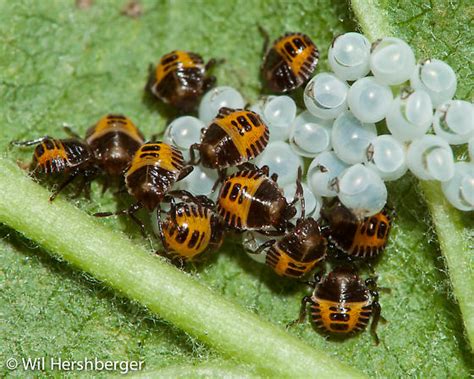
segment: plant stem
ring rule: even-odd
[[[468,229],[463,227],[461,213],[455,209],[446,201],[438,183],[430,181],[420,181],[420,185],[433,220],[443,256],[447,266],[454,295],[459,304],[468,339],[474,351],[474,303],[472,299],[472,292],[474,288],[474,267],[472,254],[474,241],[474,235]],[[394,31],[384,15],[386,11],[378,5],[378,0],[351,0],[353,10],[365,35],[372,41],[382,37],[396,35]]]
[[[123,234],[110,230],[60,197],[52,203],[48,202],[49,192],[28,177],[11,161],[0,159],[0,221],[35,241],[49,251],[92,275],[131,299],[137,301],[154,313],[173,323],[178,327],[229,357],[241,362],[255,366],[258,373],[266,376],[289,377],[304,377],[309,376],[332,377],[336,372],[339,377],[360,377],[360,373],[331,357],[324,351],[310,347],[281,329],[261,320],[255,315],[230,302],[201,284],[195,279],[135,244]]]

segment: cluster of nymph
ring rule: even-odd
[[[450,202],[459,209],[472,209],[474,181],[471,163],[454,163],[450,144],[466,143],[473,135],[472,104],[452,99],[456,88],[456,77],[449,65],[434,59],[416,65],[413,53],[407,43],[395,38],[384,38],[371,45],[363,35],[350,33],[337,37],[329,49],[329,62],[334,73],[319,73],[311,78],[319,59],[318,49],[309,37],[301,33],[288,33],[276,40],[266,51],[262,66],[262,79],[274,94],[248,107],[238,90],[227,86],[213,88],[216,79],[208,74],[216,60],[207,63],[196,53],[175,50],[163,56],[156,67],[151,68],[146,89],[156,98],[185,113],[198,112],[198,116],[180,116],[169,124],[160,140],[145,141],[144,136],[128,116],[107,114],[88,130],[84,138],[67,129],[72,138],[58,139],[46,136],[30,141],[12,141],[16,145],[36,145],[30,169],[32,175],[64,176],[50,200],[76,178],[82,179],[77,191],[89,194],[91,181],[101,176],[105,188],[115,184],[126,189],[133,201],[129,208],[116,212],[99,212],[94,216],[128,215],[139,225],[144,235],[148,233],[136,212],[143,208],[152,214],[152,228],[164,247],[159,253],[180,264],[196,260],[206,251],[219,249],[227,233],[241,234],[244,247],[251,257],[266,264],[279,276],[300,279],[316,271],[312,296],[303,299],[299,322],[303,321],[309,303],[312,322],[324,332],[345,336],[364,329],[372,316],[371,332],[378,341],[375,330],[380,314],[375,278],[361,280],[357,273],[357,261],[370,261],[377,257],[387,244],[392,221],[385,208],[387,193],[384,181],[398,179],[409,169],[421,179],[435,179],[443,182],[443,189]],[[305,110],[298,115],[295,101],[287,94],[304,85]],[[377,135],[376,123],[384,119],[391,134]],[[329,275],[322,274],[325,261],[336,261]],[[305,176],[305,161],[312,158]],[[436,134],[426,134],[432,125]],[[409,80],[412,87],[401,86]]]

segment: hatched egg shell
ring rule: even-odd
[[[340,160],[335,153],[331,151],[327,151],[320,154],[311,162],[307,174],[308,185],[315,196],[332,197],[337,196],[337,193],[331,188],[330,183],[343,171],[349,166],[346,163]]]
[[[225,107],[236,109],[241,109],[245,107],[245,102],[241,94],[234,88],[227,86],[219,86],[208,91],[203,97],[200,103],[198,113],[200,118],[207,126],[217,115],[220,108]]]
[[[474,210],[473,196],[474,188],[474,164],[471,162],[458,162],[454,164],[454,174],[452,178],[441,185],[443,193],[449,202],[456,208],[462,211],[470,211]]]
[[[433,107],[430,98],[427,93],[421,90],[413,90],[407,87],[400,95],[396,97],[392,103],[386,118],[386,124],[393,136],[401,141],[410,141],[414,139],[420,138],[427,132],[431,125],[433,118]]]
[[[268,144],[264,152],[256,159],[257,166],[261,167],[265,165],[269,167],[270,175],[274,173],[278,174],[278,184],[282,187],[288,184],[295,182],[297,177],[298,167],[304,168],[304,163],[301,157],[296,154],[291,148],[288,143],[281,141],[276,141]]]
[[[470,138],[474,137],[474,107],[472,103],[460,100],[450,100],[439,106],[435,113],[433,121],[433,128],[436,134],[444,139],[451,145],[457,145],[467,143]]]
[[[359,79],[353,83],[348,92],[347,97],[348,104],[351,111],[360,121],[367,123],[373,123],[381,121],[387,114],[390,108],[393,98],[392,90],[386,85],[380,83],[373,77],[369,76]]]
[[[457,85],[457,80],[455,72],[449,65],[442,61],[437,59],[428,59],[418,64],[412,74],[410,81],[411,86],[416,89],[421,89],[428,93],[432,101],[434,107],[438,107],[442,103],[452,99],[456,91]]]
[[[370,66],[373,75],[381,84],[392,85],[398,85],[408,80],[411,76],[415,69],[416,65],[415,57],[412,49],[406,42],[398,38],[392,37],[385,37],[374,42],[371,49]]]
[[[336,37],[329,48],[328,57],[329,64],[336,75],[343,80],[351,81],[356,80],[367,75],[370,70],[370,55],[371,45],[366,37],[359,33],[350,32]]]
[[[385,181],[397,180],[405,174],[408,169],[406,162],[406,150],[404,145],[390,135],[380,135],[373,140],[372,145],[369,149],[369,155],[371,155],[367,167],[372,169]]]
[[[331,73],[320,73],[312,78],[308,83],[304,92],[304,102],[309,112],[318,117],[324,119],[334,119],[342,112],[347,109],[347,96],[349,88],[348,84]]]
[[[306,157],[314,157],[318,154],[331,148],[331,129],[333,122],[330,120],[325,120],[312,115],[309,111],[305,111],[296,117],[291,128],[289,139],[290,145],[297,154]]]
[[[387,200],[387,189],[382,179],[373,171],[361,164],[356,164],[343,171],[340,175],[337,183],[339,200],[348,208],[352,210],[357,217],[369,217],[381,211],[385,205]]]
[[[454,158],[452,150],[448,143],[438,136],[432,135],[426,135],[421,138],[413,141],[408,148],[407,155],[407,165],[411,172],[420,179],[425,180],[433,180],[446,181],[451,179],[454,174]]]
[[[371,142],[377,135],[376,125],[372,123],[363,123],[356,118],[353,114],[347,111],[338,116],[332,127],[331,139],[334,150],[339,159],[349,164],[361,163],[367,160],[367,150]]]

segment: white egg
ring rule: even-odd
[[[406,81],[411,77],[416,65],[414,53],[410,46],[404,41],[400,39],[392,37],[385,37],[373,43],[371,52],[370,63],[370,67],[373,75],[380,83],[390,85],[397,85]]]
[[[362,123],[348,111],[347,111],[338,116],[333,125],[331,137],[333,148],[339,159],[340,159],[349,164],[361,163],[367,160],[367,150],[372,141],[378,134],[374,123]]]
[[[290,145],[297,154],[306,157],[314,157],[318,154],[331,148],[331,129],[333,122],[332,120],[325,120],[312,115],[309,111],[305,111],[296,117],[291,128],[289,139]]]
[[[356,80],[365,76],[370,72],[370,55],[371,45],[366,37],[359,33],[350,32],[336,37],[329,48],[328,57],[329,64],[336,75],[341,79],[349,81]]]
[[[202,121],[195,117],[189,116],[182,116],[173,120],[165,130],[163,138],[164,142],[174,145],[182,152],[185,159],[189,159],[189,149],[192,144],[200,142],[201,134],[201,130],[206,127]]]
[[[474,137],[471,137],[468,143],[468,151],[469,157],[471,161],[474,161]]]
[[[287,140],[289,135],[291,126],[296,116],[296,105],[293,99],[288,96],[282,95],[284,96],[269,96],[263,104],[263,119],[269,128],[270,136],[270,141],[283,141]]]
[[[387,114],[390,108],[393,98],[392,92],[389,86],[380,83],[373,77],[369,76],[359,79],[353,83],[348,92],[347,99],[350,110],[360,121],[374,123],[382,120]]]
[[[435,113],[433,121],[433,127],[436,134],[446,140],[449,144],[454,145],[463,144],[468,142],[470,138],[474,137],[474,107],[472,103],[460,100],[449,100],[439,106]]]
[[[278,184],[282,187],[288,184],[296,182],[298,167],[304,167],[304,163],[301,157],[296,154],[291,148],[289,144],[282,141],[276,141],[268,144],[268,145],[262,154],[257,158],[256,162],[257,166],[261,167],[265,165],[269,167],[270,175],[274,173],[278,174]]]
[[[442,183],[442,191],[449,202],[456,208],[463,211],[470,211],[474,210],[474,163],[470,162],[458,162],[454,164],[454,176],[449,180]]]
[[[386,204],[387,196],[387,189],[382,179],[373,171],[361,164],[356,164],[343,171],[338,178],[336,186],[339,199],[343,205],[350,209],[359,217],[367,217],[375,214],[381,211]]]
[[[433,106],[436,107],[445,102],[453,98],[457,87],[457,80],[455,72],[449,65],[442,61],[437,59],[428,59],[418,64],[412,74],[410,81],[412,87],[416,89],[421,89],[428,93],[432,100]]]
[[[199,118],[207,125],[216,117],[220,108],[225,107],[236,109],[244,108],[245,102],[241,94],[234,88],[227,86],[219,86],[221,87],[216,87],[208,91],[203,97],[200,103],[198,112],[199,114]]]
[[[410,141],[414,139],[421,138],[428,130],[432,124],[433,116],[433,108],[431,100],[427,93],[422,90],[414,90],[408,88],[403,90],[400,95],[396,97],[392,103],[386,118],[386,124],[393,136],[401,141]]]
[[[444,182],[450,180],[454,174],[454,159],[452,150],[448,143],[439,136],[431,135],[426,135],[421,138],[413,141],[408,148],[407,157],[407,166],[414,175],[423,180],[436,180]]]
[[[218,178],[217,170],[206,168],[200,165],[196,165],[190,174],[180,181],[176,183],[177,189],[190,191],[194,195],[204,195],[209,197],[214,200],[216,196],[218,191],[212,193],[212,189]]]
[[[348,167],[348,165],[339,159],[335,153],[331,151],[320,153],[311,163],[307,173],[308,185],[315,196],[334,197],[338,195],[330,185],[334,179],[338,177],[338,175]]]
[[[408,168],[406,162],[406,150],[404,145],[390,135],[380,135],[373,140],[369,149],[369,162],[367,166],[375,171],[383,180],[388,181],[399,179],[401,177],[405,174]]]
[[[312,114],[320,118],[327,119],[334,119],[342,112],[347,109],[347,95],[349,88],[348,84],[331,73],[320,73],[312,78],[308,83],[304,92],[304,101],[307,108]]]

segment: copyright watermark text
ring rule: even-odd
[[[39,357],[35,358],[10,358],[6,360],[5,367],[9,370],[23,369],[25,371],[43,371],[48,369],[58,371],[115,371],[124,374],[134,371],[141,371],[144,366],[144,361],[127,361],[101,360],[97,358],[86,358],[79,360],[71,360],[59,358],[54,358]]]

